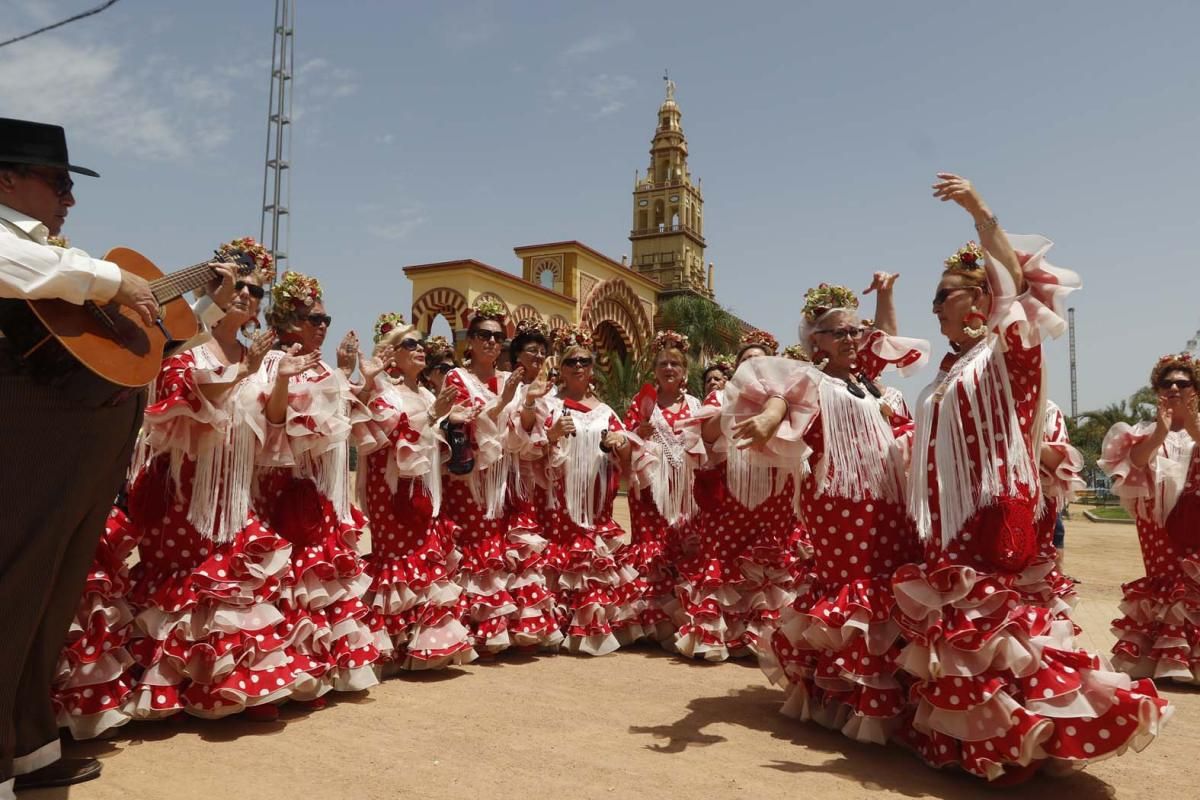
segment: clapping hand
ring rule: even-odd
[[[247,374],[253,374],[257,372],[265,355],[274,346],[276,339],[275,331],[265,330],[257,333],[252,339],[246,350],[244,361]]]
[[[277,379],[288,379],[302,374],[320,364],[320,352],[316,351],[302,355],[300,353],[301,345],[293,344],[284,350],[285,355],[280,359],[277,370]]]
[[[535,378],[529,385],[526,391],[526,402],[530,402],[544,397],[550,391],[550,386],[549,375],[552,368],[553,356],[544,360],[538,374]]]
[[[337,347],[336,356],[337,366],[348,379],[352,375],[359,356],[359,345],[357,334],[353,331],[349,331],[343,338]]]
[[[444,386],[436,397],[431,410],[431,414],[435,419],[439,419],[447,415],[455,407],[454,402],[458,395],[457,389],[453,386]]]
[[[555,442],[567,436],[573,436],[575,433],[575,425],[572,417],[568,414],[564,414],[558,418],[550,430],[548,436],[551,442]]]

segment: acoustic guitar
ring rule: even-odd
[[[165,275],[147,258],[132,249],[120,247],[110,250],[103,258],[147,280],[160,307],[160,318],[147,327],[135,311],[113,302],[76,304],[57,299],[23,301],[6,299],[0,312],[0,326],[21,361],[29,365],[33,372],[53,377],[77,364],[116,387],[142,387],[157,379],[167,346],[172,342],[184,342],[197,334],[198,322],[183,295],[210,282],[217,274],[208,261]],[[239,257],[238,276],[253,272],[253,260],[248,256]]]

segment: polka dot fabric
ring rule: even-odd
[[[137,533],[122,510],[114,508],[109,516],[84,587],[80,604],[66,637],[52,689],[52,700],[60,727],[67,728],[76,740],[92,738],[129,721],[128,701],[133,680],[130,670],[133,660],[127,649],[132,630],[133,614],[125,598],[128,588],[128,569],[125,562],[137,542]]]

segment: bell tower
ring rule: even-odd
[[[676,84],[666,77],[666,98],[658,110],[657,125],[650,149],[650,165],[645,178],[635,175],[632,231],[629,238],[632,244],[632,268],[662,284],[668,292],[692,292],[711,299],[713,295],[711,270],[706,272],[704,261],[705,240],[703,236],[703,200],[700,187],[692,182],[687,162],[687,144],[681,124],[681,113],[675,98]]]

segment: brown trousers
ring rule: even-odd
[[[0,359],[0,785],[13,775],[13,759],[26,756],[58,740],[58,727],[49,697],[57,659],[77,606],[108,513],[128,467],[144,404],[141,392],[116,405],[95,406],[72,394],[14,372]]]

